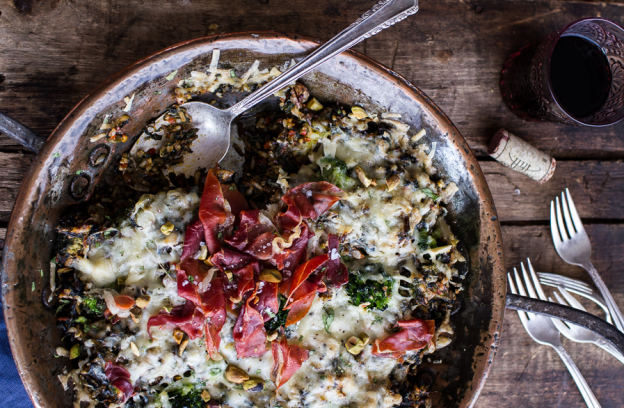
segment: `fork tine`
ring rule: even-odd
[[[592,287],[588,284],[582,281],[553,273],[537,272],[538,277],[543,278],[554,281],[566,282],[564,283],[577,286],[593,291]]]
[[[521,322],[526,330],[528,331],[527,325],[528,323],[528,318],[526,312],[520,311],[518,311],[519,319],[520,317]],[[518,291],[517,291],[510,273],[507,274],[510,289],[513,294],[518,294]],[[517,275],[517,271],[516,274],[516,279],[518,278]],[[515,272],[515,267],[514,270]]]
[[[555,205],[554,201],[551,201],[550,218],[550,222],[551,234],[555,248],[558,249],[563,242],[557,226],[557,221],[555,213]]]
[[[562,217],[561,208],[558,197],[555,198],[556,206],[555,204],[556,209],[556,213],[557,225],[559,233],[561,236],[562,242],[566,243],[569,239],[565,228],[563,219]]]
[[[521,261],[521,267],[526,288],[527,292],[529,293],[529,297],[536,299],[538,298],[538,294],[537,294],[525,268],[524,264]]]
[[[568,201],[563,191],[561,194],[562,208],[562,210],[565,221],[568,234],[571,239],[576,235],[577,231],[577,230],[569,214]]]
[[[593,291],[589,288],[585,286],[577,284],[573,282],[567,282],[562,280],[552,279],[540,277],[540,282],[545,285],[552,286],[563,286],[567,289],[573,289],[590,295]]]
[[[566,188],[566,193],[570,214],[574,223],[576,229],[579,233],[583,231],[584,231],[584,227],[576,209],[568,188]]]
[[[565,288],[559,287],[558,288],[558,289],[563,297],[564,297],[569,305],[574,308],[579,310],[586,311],[586,310],[581,303],[570,294]]]
[[[527,262],[529,270],[533,283],[538,295],[541,300],[548,300],[545,294],[537,276],[529,258],[527,258]],[[521,266],[524,268],[524,265]]]
[[[551,320],[558,330],[565,336],[571,339],[572,340],[574,340],[567,336],[572,335],[571,330],[571,329],[565,322],[558,319],[551,318]],[[556,291],[553,291],[554,294],[558,302],[563,305],[568,306],[566,303],[559,295]],[[549,297],[549,301],[554,303],[552,299],[552,298]]]

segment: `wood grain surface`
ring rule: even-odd
[[[621,244],[624,240],[624,123],[602,128],[585,128],[523,121],[514,116],[502,102],[499,87],[501,66],[510,53],[581,17],[602,16],[624,24],[624,1],[452,0],[422,0],[419,13],[358,45],[357,50],[396,70],[432,98],[458,127],[478,157],[491,189],[503,227],[506,263],[509,270],[530,256],[537,270],[560,273],[590,282],[585,272],[562,262],[552,246],[548,224],[550,201],[565,188],[570,188],[593,245],[593,260],[619,305],[624,308],[624,252]],[[47,137],[72,107],[108,77],[133,62],[170,45],[206,35],[239,31],[272,30],[329,39],[374,5],[375,1],[286,0],[151,0],[0,0],[0,111],[18,120]],[[514,311],[506,314],[502,339],[489,379],[476,407],[584,407],[583,399],[555,351],[532,341],[523,329]],[[553,179],[542,185],[489,159],[484,150],[490,138],[501,126],[554,156],[559,160]],[[624,368],[616,360],[592,345],[565,343],[604,408],[624,406]],[[34,157],[6,136],[0,135],[0,247],[19,186]]]

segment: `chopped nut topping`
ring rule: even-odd
[[[135,343],[131,341],[130,344],[131,349],[134,355],[138,357],[140,357],[140,353],[138,348]]]
[[[232,383],[241,384],[248,380],[250,376],[246,372],[239,368],[235,366],[230,365],[226,368],[225,375],[226,379]]]
[[[243,382],[243,389],[247,391],[254,392],[261,392],[264,387],[264,383],[260,380],[255,379],[251,379]]]
[[[130,310],[130,314],[133,321],[138,324],[139,323],[141,322],[143,314],[143,310],[139,307],[135,306]]]
[[[169,235],[174,230],[175,226],[169,221],[168,221],[163,225],[162,225],[160,229],[163,234],[165,235]]]
[[[144,309],[149,305],[150,300],[150,296],[148,295],[143,295],[136,299],[136,304],[139,308]]]
[[[206,402],[210,401],[211,397],[208,391],[207,390],[203,390],[201,394],[201,397],[204,402]]]
[[[181,344],[182,340],[183,339],[185,334],[182,330],[178,329],[175,329],[173,333],[173,337],[177,344]]]
[[[387,185],[388,191],[392,191],[393,190],[397,187],[400,182],[400,177],[396,174],[394,174],[386,179],[386,183]]]
[[[185,338],[181,343],[179,347],[179,356],[183,356],[182,355],[187,346],[189,342],[189,339],[187,338]]]
[[[283,278],[281,273],[277,270],[273,269],[265,269],[260,272],[259,279],[266,282],[273,283],[278,283],[282,282]]]
[[[278,334],[277,331],[275,331],[267,334],[267,340],[269,341],[273,341],[277,338]]]
[[[368,117],[368,115],[366,111],[362,108],[357,106],[355,106],[351,108],[352,116],[358,119],[364,119]]]
[[[356,166],[354,170],[360,181],[364,186],[365,187],[369,187],[372,183],[372,179],[368,178],[364,171],[360,166]]]
[[[370,339],[368,335],[362,334],[359,338],[354,336],[350,337],[345,344],[348,352],[354,355],[356,355],[360,353],[368,343]]]

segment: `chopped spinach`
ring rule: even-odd
[[[383,272],[380,274],[382,278],[381,281],[366,277],[358,272],[349,274],[349,281],[345,288],[350,298],[350,303],[356,306],[367,303],[366,309],[372,309],[385,310],[388,306],[389,298],[391,295],[394,284],[394,279]]]
[[[345,162],[335,158],[326,157],[321,160],[322,163],[328,164],[332,167],[323,170],[323,176],[330,182],[338,187],[342,189],[348,189],[352,188],[356,186],[356,181],[352,178],[347,175],[348,169]]]
[[[280,294],[279,295],[279,311],[275,314],[268,314],[272,318],[265,323],[265,330],[268,332],[272,332],[277,330],[281,327],[285,325],[289,311],[283,309],[285,305],[286,301],[286,297]]]
[[[204,408],[205,405],[201,396],[201,391],[198,389],[193,389],[184,394],[182,390],[179,392],[172,392],[169,398],[169,402],[172,408]]]
[[[423,251],[425,251],[430,248],[436,248],[437,246],[437,242],[435,238],[427,233],[427,230],[423,229],[418,232],[418,244],[419,248]]]
[[[82,299],[82,309],[91,315],[100,316],[104,313],[105,307],[105,302],[101,299],[93,297],[88,297],[88,296]]]

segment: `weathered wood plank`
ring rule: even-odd
[[[568,187],[580,216],[585,219],[605,219],[620,220],[624,219],[622,204],[624,197],[622,186],[624,182],[624,161],[559,161],[552,179],[542,185],[526,176],[493,161],[482,161],[480,164],[492,192],[498,212],[500,221],[541,221],[550,219],[550,202]]]
[[[476,407],[514,406],[523,407],[585,407],[583,401],[572,379],[558,356],[551,348],[538,345],[526,333],[514,311],[508,311],[505,317],[502,339],[490,376]],[[549,228],[545,226],[504,226],[503,233],[507,270],[517,266],[529,256],[536,270],[563,274],[592,282],[581,268],[568,265],[558,257],[551,242]],[[624,375],[624,366],[604,351],[592,345],[574,343],[564,339],[564,344],[599,400],[603,407],[621,407],[623,402],[621,388],[621,379]],[[621,243],[624,239],[624,225],[586,225],[587,231],[593,244],[592,259],[619,306],[624,309],[624,281],[621,277],[624,260],[624,254],[621,250]]]
[[[71,107],[108,76],[141,57],[175,43],[208,34],[246,30],[277,30],[328,39],[373,5],[375,0],[356,2],[309,2],[304,0],[260,2],[256,0],[242,0],[234,7],[222,0],[209,2],[171,2],[162,0],[147,3],[133,2],[132,7],[119,0],[80,2],[34,2],[31,12],[18,12],[12,0],[1,0],[0,35],[4,40],[0,46],[0,71],[6,79],[0,85],[0,100],[3,112],[10,114],[43,135],[49,134]],[[545,1],[532,2],[485,0],[441,0],[421,3],[421,11],[415,16],[369,39],[357,48],[402,74],[424,90],[453,120],[478,154],[482,154],[491,135],[500,127],[505,127],[539,147],[551,151],[558,157],[624,157],[624,124],[605,128],[572,128],[554,124],[526,123],[515,117],[503,104],[498,87],[501,66],[509,54],[573,20],[590,15],[603,15],[622,23],[624,16],[621,4],[609,3]],[[206,27],[214,23],[220,26],[212,32]]]
[[[0,167],[2,176],[0,178],[0,222],[8,222],[15,201],[23,178],[29,169],[35,155],[15,152],[16,153],[8,153],[0,152]]]

